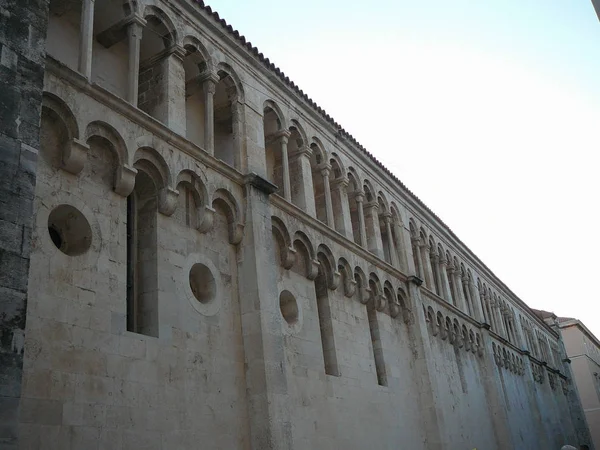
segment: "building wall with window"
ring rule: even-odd
[[[580,320],[568,318],[558,318],[558,324],[567,353],[568,357],[571,361],[574,382],[578,390],[594,444],[598,448],[600,444],[600,342]]]
[[[236,449],[418,448],[427,449],[542,449],[591,443],[559,335],[501,282],[424,204],[264,56],[202,2],[150,0],[50,1],[32,239],[20,414],[20,448],[168,449],[179,448]]]

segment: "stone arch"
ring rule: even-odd
[[[320,244],[317,249],[317,259],[320,265],[319,269],[323,271],[327,281],[327,285],[329,289],[334,290],[338,287],[340,275],[337,271],[337,266],[336,261],[330,249],[325,244]]]
[[[263,111],[271,110],[275,116],[278,122],[278,128],[274,131],[280,130],[284,130],[288,129],[285,116],[282,111],[278,104],[274,101],[270,99],[263,101]]]
[[[290,140],[288,145],[292,144],[289,149],[290,153],[292,153],[303,147],[307,145],[308,142],[306,133],[304,129],[297,119],[291,119],[290,124],[289,130],[291,133]],[[294,142],[291,142],[293,138]]]
[[[203,61],[203,65],[198,68],[198,72],[201,73],[205,71],[209,73],[214,73],[214,63],[210,55],[210,53],[206,47],[199,38],[193,35],[186,35],[182,41],[182,45],[184,49],[188,52],[193,49],[193,53],[198,52],[201,57]]]
[[[145,26],[154,25],[153,32],[159,32],[159,38],[163,40],[163,44],[165,49],[169,48],[178,43],[177,31],[174,22],[164,10],[154,5],[146,5],[143,15],[144,19],[149,23]]]
[[[386,303],[384,295],[382,286],[379,278],[376,273],[372,272],[369,275],[369,287],[371,290],[371,296],[373,300],[373,304],[376,309],[380,311],[384,309]]]
[[[273,216],[271,217],[272,225],[272,232],[274,237],[276,254],[279,258],[280,263],[285,269],[289,269],[294,265],[296,252],[293,247],[290,234],[284,222],[279,217]]]
[[[68,134],[67,137],[70,140],[75,139],[79,139],[80,135],[79,130],[79,125],[75,116],[69,106],[59,97],[49,92],[44,92],[42,98],[42,109],[46,109],[50,111],[58,118],[59,118],[64,125]]]
[[[439,330],[438,331],[436,316],[435,312],[431,306],[427,306],[427,319],[430,330],[435,337],[438,334]]]
[[[327,153],[323,144],[319,138],[313,136],[311,140],[310,148],[312,149],[312,153],[311,157],[313,162],[313,165],[317,166],[326,163],[328,160]]]
[[[228,88],[235,88],[236,94],[235,100],[243,104],[245,100],[245,93],[243,83],[236,70],[229,64],[225,62],[220,62],[215,65],[215,70],[221,81],[223,81]]]
[[[339,257],[337,265],[337,269],[341,276],[343,282],[344,288],[344,293],[346,297],[351,297],[355,294],[356,290],[357,283],[354,279],[352,268],[348,262],[345,257]]]
[[[101,121],[93,121],[86,127],[85,136],[85,141],[88,146],[94,141],[99,140],[103,142],[116,160],[113,169],[113,176],[111,182],[111,188],[120,195],[127,196],[133,188],[135,173],[128,164],[129,159],[127,145],[122,137],[113,126]]]
[[[354,270],[354,279],[356,283],[359,294],[359,301],[363,304],[367,304],[370,299],[371,293],[368,281],[364,271],[360,266],[356,266]]]
[[[445,340],[447,337],[447,331],[445,325],[444,317],[442,313],[438,311],[435,318],[436,318],[436,324],[440,332],[441,338]]]
[[[343,163],[341,159],[337,153],[333,152],[329,157],[329,163],[332,167],[331,172],[331,178],[335,180],[336,179],[343,178],[346,171],[344,167]]]
[[[468,333],[466,326],[463,324],[461,328],[461,337],[462,345],[464,345],[466,351],[470,351],[470,345]]]
[[[469,348],[474,354],[476,350],[475,336],[472,330],[473,329],[469,329]]]
[[[317,277],[318,273],[319,263],[315,257],[316,253],[313,244],[305,233],[301,231],[297,231],[294,235],[293,247],[297,255],[297,260],[293,267],[297,269],[296,272],[307,277],[308,279],[313,280]],[[298,267],[300,262],[305,267]],[[303,268],[304,274],[299,270]]]
[[[346,190],[347,195],[347,199],[349,206],[353,241],[357,244],[366,246],[366,243],[361,243],[360,215],[359,210],[360,205],[356,198],[357,194],[361,193],[362,189],[359,181],[360,179],[355,170],[354,167],[349,167],[346,173],[346,176],[348,180],[348,186]]]
[[[455,317],[452,322],[452,332],[455,344],[460,347],[461,345],[460,340],[461,342],[461,328],[459,323],[457,319]]]
[[[79,140],[80,134],[80,128],[76,118],[67,104],[56,95],[46,92],[42,96],[42,107],[40,133],[40,155],[54,168],[61,168],[72,174],[77,175],[83,168],[87,158],[87,152],[89,148],[85,143]]]
[[[134,155],[133,166],[138,169],[144,170],[152,179],[156,186],[159,190],[170,186],[171,177],[169,168],[165,160],[160,153],[153,148],[149,147],[139,147]]]
[[[371,183],[367,178],[363,182],[363,189],[365,196],[365,201],[368,202],[373,202],[376,200],[375,195],[375,191]]]
[[[381,214],[390,212],[389,203],[385,194],[381,191],[380,190],[377,194],[377,201],[379,205],[379,213]]]
[[[113,126],[103,121],[91,121],[86,128],[85,137],[86,142],[91,138],[96,137],[103,138],[111,144],[111,150],[114,151],[118,162],[121,165],[127,164],[129,160],[127,146],[123,138]]]
[[[221,209],[227,218],[229,235],[229,240],[231,244],[236,245],[240,243],[243,237],[243,223],[242,210],[239,203],[233,194],[228,190],[224,188],[220,188],[215,191],[212,198],[212,207],[214,210]]]
[[[180,171],[176,178],[176,188],[179,193],[180,207],[184,213],[178,212],[182,217],[181,221],[191,227],[196,229],[201,232],[206,232],[212,228],[214,217],[214,210],[210,204],[208,192],[205,185],[199,175],[190,169],[185,169]]]

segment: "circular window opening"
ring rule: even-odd
[[[89,223],[83,214],[73,206],[64,204],[58,206],[51,211],[48,220],[48,231],[53,244],[62,252],[70,256],[75,256],[83,254],[90,248],[92,239],[92,230]]]
[[[208,267],[200,263],[195,263],[190,270],[189,278],[190,286],[193,294],[198,301],[203,304],[207,304],[213,301],[216,295],[216,284],[214,276]]]
[[[298,307],[296,300],[292,294],[288,291],[282,291],[280,295],[280,307],[281,313],[284,319],[288,324],[292,325],[296,323],[298,319],[299,312]]]

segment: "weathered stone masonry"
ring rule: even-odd
[[[15,81],[2,86],[2,171],[1,247],[2,320],[2,401],[0,431],[8,448],[110,449],[393,449],[542,449],[591,443],[560,337],[518,298],[421,202],[261,54],[205,5],[184,0],[52,0],[49,5],[11,2],[0,19],[15,21],[3,28],[1,69]],[[21,36],[32,40],[19,51],[11,33],[25,33],[15,17],[39,27]],[[15,106],[21,98],[34,103],[32,108]],[[19,69],[28,80],[19,82]]]
[[[18,424],[18,409],[21,393],[24,341],[27,301],[27,288],[37,155],[39,147],[39,132],[45,60],[45,39],[48,15],[47,0],[8,0],[0,2],[0,448],[17,448]]]

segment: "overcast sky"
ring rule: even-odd
[[[257,0],[212,0],[209,4],[248,39],[398,177],[454,231],[494,273],[530,306],[581,319],[600,339],[600,236],[600,157],[600,23],[589,0],[381,0],[377,1],[305,0],[301,2]]]

